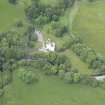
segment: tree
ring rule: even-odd
[[[16,27],[22,27],[23,26],[23,22],[19,20],[16,22]]]
[[[65,73],[65,75],[64,80],[68,83],[73,83],[73,73],[72,72],[69,72]]]
[[[91,83],[91,80],[88,75],[82,75],[81,78],[81,82],[80,80],[81,84],[88,85]]]
[[[51,74],[55,74],[53,75],[57,74],[58,70],[57,66],[52,66],[51,70]]]
[[[68,9],[66,8],[72,7],[76,0],[61,0],[59,5],[61,8]]]
[[[73,80],[74,83],[76,83],[80,82],[80,74],[78,73],[74,73]]]
[[[90,65],[91,65],[91,64],[96,58],[96,54],[94,50],[90,49],[87,54],[86,62]]]
[[[0,89],[0,97],[2,97],[4,93],[4,90],[2,89]]]
[[[92,62],[91,67],[95,69],[99,69],[100,71],[104,71],[105,69],[105,65],[104,67],[105,63],[105,58],[103,57],[97,56],[97,58]]]
[[[83,44],[79,43],[75,43],[72,48],[73,50],[76,54],[76,55],[80,56],[81,53],[83,49],[83,48],[87,47]]]
[[[46,64],[43,68],[45,74],[47,75],[51,75],[51,65],[50,64]]]
[[[50,64],[54,65],[56,60],[58,56],[56,53],[52,52],[51,51],[48,55],[47,60]]]
[[[105,89],[105,80],[99,82],[99,86],[104,89]]]
[[[39,81],[38,80],[38,78],[33,71],[29,70],[24,70],[26,69],[22,68],[19,70],[19,76],[21,80],[27,84],[31,84],[31,83]]]
[[[85,63],[86,61],[86,57],[87,59],[88,53],[87,48],[84,47],[82,50],[82,52],[80,54],[80,59],[84,61]]]
[[[58,22],[54,22],[54,20],[51,24],[52,28],[54,31],[55,36],[58,37],[62,37],[68,32],[68,28],[67,25],[63,25],[63,23]]]
[[[57,74],[58,70],[58,67],[50,64],[46,64],[43,69],[44,69],[45,74],[48,75],[53,75]]]
[[[3,88],[3,83],[1,73],[0,71],[0,77],[1,75],[0,80],[0,89]]]
[[[4,58],[0,57],[0,71],[4,72],[3,71],[3,59]]]
[[[64,50],[71,48],[74,42],[73,38],[69,37],[71,38],[67,38],[69,39],[63,44],[64,48],[63,46]]]
[[[60,79],[64,79],[65,73],[65,71],[63,70],[59,70],[58,74]]]
[[[99,86],[99,82],[95,79],[91,79],[90,86],[94,87],[98,87]]]
[[[9,2],[9,3],[13,4],[17,4],[17,0],[8,0]]]
[[[64,55],[62,54],[60,55],[61,54],[57,55],[57,57],[55,61],[55,64],[58,65],[65,64],[65,63],[67,59],[68,58]]]

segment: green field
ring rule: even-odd
[[[85,63],[79,59],[80,58],[76,56],[71,50],[67,50],[67,51],[63,53],[68,57],[69,57],[70,61],[71,60],[73,67],[78,68],[80,73],[83,74],[90,74],[94,72],[92,68],[91,70],[88,66],[89,65]]]
[[[9,105],[15,105],[16,102],[16,105],[104,105],[105,102],[104,97],[105,93],[102,89],[96,88],[92,88],[87,86],[67,84],[60,80],[55,77],[46,77],[41,74],[40,75],[40,81],[37,83],[31,85],[27,85],[22,82],[18,77],[17,75],[14,75],[14,79],[13,83],[6,88],[6,93],[3,100],[5,103],[5,99],[8,100]]]
[[[0,31],[1,31],[5,30],[9,28],[18,20],[20,20],[24,18],[24,6],[22,5],[12,5],[8,3],[8,0],[0,0]]]
[[[104,55],[105,55],[105,11],[104,13],[105,7],[105,1],[103,0],[99,0],[99,1],[91,3],[87,2],[85,2],[81,3],[79,10],[73,23],[73,33],[77,35],[81,35],[84,39],[84,40],[87,44],[98,52]]]

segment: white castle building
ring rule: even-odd
[[[105,79],[105,75],[101,75],[103,76],[96,76],[95,79],[98,80],[104,80]]]
[[[54,52],[55,50],[55,43],[53,42],[49,39],[45,42],[44,46],[47,51],[51,51]]]
[[[49,51],[54,52],[55,50],[55,43],[51,41],[51,39],[46,40],[48,41],[44,41],[43,34],[39,31],[35,30],[35,35],[37,35],[38,41],[42,43],[42,48],[39,49],[39,51],[48,52]]]

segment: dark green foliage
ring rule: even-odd
[[[78,73],[74,73],[73,80],[74,83],[79,83],[80,82],[80,78],[82,76]]]
[[[2,72],[0,72],[0,89],[3,89],[3,83]]]
[[[66,72],[62,69],[63,70],[59,70],[58,74],[60,79],[64,79],[65,73]]]
[[[9,31],[5,33],[1,33],[0,36],[0,48],[5,48],[18,47],[22,47],[23,45],[22,40],[23,40],[20,34],[15,31]]]
[[[32,5],[26,9],[26,15],[30,21],[33,21],[37,23],[39,22],[39,25],[42,25],[47,23],[51,21],[57,21],[58,20],[60,15],[61,15],[61,9],[60,9],[56,7],[47,6],[40,4],[36,2],[34,3],[32,3]]]
[[[64,80],[68,83],[73,83],[73,75],[75,75],[71,72],[67,72],[66,74],[65,72]]]
[[[58,70],[57,66],[45,65],[44,68],[43,68],[46,75],[56,75],[58,71]]]
[[[104,72],[105,70],[105,58],[103,56],[99,56],[94,49],[87,47],[87,45],[85,45],[83,41],[82,42],[81,37],[76,37],[72,35],[71,42],[70,40],[71,44],[70,45],[72,46],[70,46],[75,54],[79,57],[80,57],[80,59],[87,63],[89,66],[89,67],[95,69],[100,71],[98,72]],[[69,42],[68,44],[68,49],[69,47]]]
[[[68,38],[68,40],[63,44],[64,48],[64,50],[71,48],[71,46],[72,46],[74,42],[72,37]]]
[[[32,25],[28,26],[28,27],[25,33],[24,34],[24,47],[27,48],[31,48],[35,47],[35,42],[37,41],[37,37],[34,32],[35,30],[34,26]]]
[[[89,64],[89,67],[91,67],[95,69],[99,68],[99,65],[101,68],[104,62],[104,60],[103,60],[99,57],[98,57],[96,53],[93,49],[89,48],[85,45],[82,43],[77,43],[73,45],[72,48],[73,52],[75,52],[78,57],[79,55],[80,59]],[[102,68],[103,70],[105,69],[103,68]],[[101,59],[101,60],[100,61],[100,59]]]
[[[6,86],[12,82],[12,76],[13,76],[11,72],[7,69],[8,70],[4,70],[2,74],[1,81],[1,87],[2,89]]]
[[[19,0],[8,0],[9,2],[9,3],[13,4],[17,4],[17,1]]]
[[[81,80],[81,75],[79,73],[75,73],[75,71],[68,71],[70,72],[66,72],[64,78],[64,80],[68,83],[79,83]]]
[[[96,60],[94,60],[94,62],[92,64],[92,68],[96,69],[100,69],[100,71],[104,71],[105,70],[104,66],[105,68],[104,64],[105,66],[105,58],[100,56],[97,56]]]
[[[66,8],[72,7],[76,0],[60,0],[60,4],[59,4],[61,8],[67,9]]]
[[[19,72],[19,76],[21,80],[27,84],[30,84],[38,81],[38,76],[36,75],[35,74],[32,70],[27,70],[23,68],[24,69],[20,69]]]
[[[51,71],[51,65],[50,64],[46,64],[43,68],[45,74],[47,75],[51,75],[52,74]]]
[[[49,53],[47,57],[47,61],[52,65],[58,65],[58,66],[62,64],[66,64],[67,65],[68,60],[66,56],[62,54],[52,53],[53,52]],[[70,65],[71,66],[70,60],[68,66]]]
[[[94,77],[90,77],[87,75],[82,75],[81,78],[80,83],[86,85],[88,85],[94,87],[94,88],[99,87],[99,81],[97,81]]]
[[[19,21],[16,22],[16,27],[22,27],[23,26],[23,22],[19,20]]]
[[[2,89],[0,89],[0,97],[2,97],[4,93],[4,90]]]
[[[87,1],[92,2],[97,1],[95,0],[89,0]]]
[[[66,64],[67,57],[64,55],[58,55],[56,60],[55,63],[55,64],[59,65],[64,64]]]
[[[105,80],[99,82],[99,86],[104,89],[105,89]]]
[[[47,75],[51,74],[55,75],[54,74],[56,75],[57,73],[58,75],[60,70],[64,70],[65,72],[69,71],[72,66],[70,62],[67,58],[67,57],[62,54],[63,55],[59,55],[56,53],[52,53],[52,52],[48,54],[47,57],[47,61],[44,67],[43,68],[45,72],[45,74],[49,74]]]
[[[3,57],[0,56],[0,70],[2,73],[3,69],[3,64],[4,62]]]
[[[80,80],[81,84],[88,85],[92,82],[89,80],[91,80],[89,76],[87,75],[82,75],[81,78],[81,82]]]
[[[49,53],[47,58],[48,62],[52,64],[53,66],[55,63],[57,62],[55,62],[57,58],[57,54],[52,52],[50,53]]]
[[[40,1],[33,1],[32,3],[25,11],[27,17],[30,21],[35,23],[36,24],[40,26],[41,25],[43,25],[52,21],[58,21],[61,15],[62,16],[63,15],[65,11],[63,10],[69,7],[71,7],[71,6],[74,2],[74,0],[65,0],[67,1],[64,0],[62,1],[57,5],[59,6],[55,6],[45,5],[41,4]],[[62,31],[63,29],[63,31],[67,31],[66,27],[63,27]]]
[[[91,79],[90,86],[94,87],[98,87],[99,86],[99,82],[97,80],[93,79]]]
[[[56,36],[57,37],[63,37],[67,32],[68,34],[68,27],[66,25],[62,25],[61,23],[56,22],[52,22],[52,29],[53,29]]]

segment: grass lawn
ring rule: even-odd
[[[83,2],[80,6],[80,8],[74,21],[73,26],[73,33],[77,35],[81,35],[84,39],[84,40],[89,46],[93,48],[98,52],[104,55],[105,55],[105,11],[104,13],[105,7],[105,1],[103,0],[99,0],[99,1],[91,3]]]
[[[49,5],[56,5],[58,1],[56,0],[40,0],[41,2],[41,3]]]
[[[77,85],[72,85],[67,84],[60,80],[55,77],[46,77],[41,74],[40,80],[39,82],[35,84],[29,85],[24,84],[21,80],[17,78],[17,75],[14,75],[15,79],[14,77],[13,83],[8,86],[5,93],[3,100],[5,103],[7,99],[9,104],[10,105],[44,105],[104,105],[105,101],[104,97],[105,95],[105,91],[101,90],[103,89],[96,88],[92,88],[87,86]]]
[[[16,21],[17,20],[25,18],[24,17],[24,9],[23,5],[13,5],[9,3],[8,4],[8,0],[0,0],[0,31],[3,31],[10,28]]]
[[[81,74],[91,74],[95,71],[92,69],[88,68],[88,64],[84,63],[81,59],[80,61],[80,58],[73,53],[72,50],[67,50],[67,51],[63,53],[71,60],[72,66],[78,69]]]

